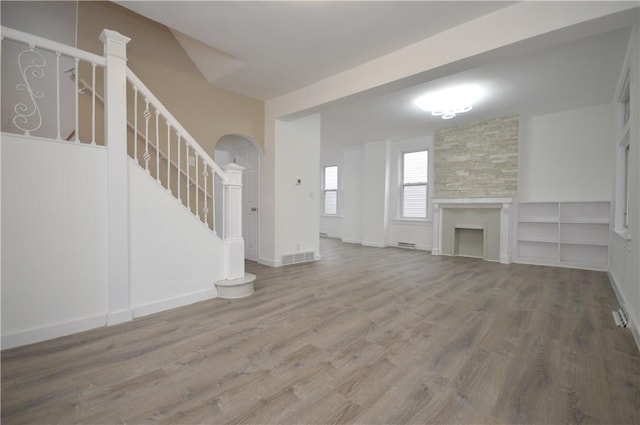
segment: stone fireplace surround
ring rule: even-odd
[[[501,197],[497,198],[440,198],[432,200],[433,210],[433,240],[432,255],[443,255],[442,251],[443,229],[443,210],[446,208],[461,208],[465,209],[490,208],[500,210],[500,235],[499,258],[500,263],[507,264],[511,263],[510,248],[511,241],[510,228],[513,198],[509,197]]]

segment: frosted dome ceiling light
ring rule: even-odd
[[[458,114],[466,112],[472,109],[473,103],[480,99],[483,95],[484,91],[480,86],[474,85],[463,85],[432,92],[422,96],[415,101],[415,105],[427,112],[431,112],[432,116],[440,116],[444,119],[450,119],[454,117]]]

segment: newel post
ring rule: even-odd
[[[114,31],[104,29],[100,36],[100,40],[103,44],[106,63],[104,83],[105,105],[104,109],[105,139],[107,148],[108,244],[108,305],[107,324],[109,325],[131,320],[132,313],[129,307],[129,281],[128,184],[126,75],[127,65],[126,46],[130,39]]]
[[[234,163],[231,163],[223,167],[228,179],[224,184],[224,239],[228,247],[227,279],[235,279],[244,277],[244,241],[242,235],[242,175],[243,167]]]

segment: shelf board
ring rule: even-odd
[[[596,219],[574,219],[572,220],[562,220],[561,219],[560,224],[592,224],[605,225],[609,225],[610,223],[608,219],[604,219],[600,220]]]
[[[554,244],[558,244],[559,240],[542,239],[532,238],[518,238],[518,242],[530,242],[537,243]]]
[[[561,240],[560,243],[562,245],[574,245],[591,246],[597,246],[608,247],[608,241],[573,241]]]

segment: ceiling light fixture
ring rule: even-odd
[[[474,103],[484,95],[484,89],[477,85],[462,85],[433,92],[422,96],[415,101],[415,105],[427,112],[431,112],[432,116],[440,116],[444,119],[450,119],[461,113],[467,112],[472,109]]]

